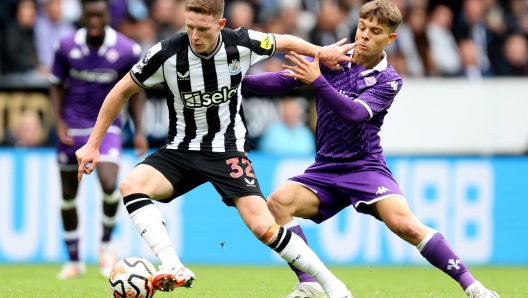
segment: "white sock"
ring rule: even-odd
[[[142,237],[147,243],[151,249],[158,258],[162,264],[163,268],[171,268],[175,267],[179,268],[183,266],[176,253],[166,230],[163,218],[161,214],[154,204],[150,204],[145,206],[134,212],[131,216],[132,219],[136,228]]]
[[[278,235],[279,239],[274,242],[271,247],[278,252],[280,256],[290,264],[314,277],[322,287],[326,293],[330,293],[336,290],[341,290],[347,287],[333,275],[324,265],[318,257],[299,236],[281,227],[284,231]],[[280,251],[279,250],[285,240],[287,242],[286,246]]]

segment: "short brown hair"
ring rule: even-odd
[[[393,33],[398,27],[402,21],[402,16],[400,11],[395,4],[388,0],[375,0],[367,3],[363,5],[360,9],[359,13],[359,17],[365,19],[373,17],[377,17],[379,24],[388,26]]]
[[[190,11],[202,14],[211,15],[215,18],[219,19],[223,17],[224,9],[224,0],[188,0],[185,5],[185,12]]]

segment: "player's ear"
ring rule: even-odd
[[[397,38],[397,34],[395,33],[390,33],[389,38],[387,44],[388,45],[389,45]]]
[[[221,30],[225,27],[226,23],[226,19],[225,18],[221,18],[223,19],[220,19],[219,23],[220,29]]]

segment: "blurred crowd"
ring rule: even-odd
[[[464,77],[471,80],[499,76],[528,76],[528,0],[467,0],[457,1],[435,0],[392,0],[401,10],[404,22],[397,28],[398,39],[386,49],[388,60],[402,77]],[[48,85],[47,79],[53,60],[54,43],[80,27],[81,0],[0,0],[0,88],[11,87],[31,87],[42,88]],[[266,32],[295,35],[318,45],[332,44],[345,37],[354,41],[359,9],[367,1],[361,0],[226,0],[225,16],[229,28],[245,27]],[[141,45],[144,52],[157,42],[185,29],[184,0],[109,0],[112,26]],[[293,106],[301,111],[297,121],[304,125],[309,123],[308,113],[311,101],[300,97],[299,104],[276,102],[273,107],[276,111],[266,125],[251,124],[260,132],[256,134],[260,138],[271,122],[283,120],[283,108],[289,109]],[[251,72],[282,71],[283,56],[277,55],[271,59],[255,66]]]

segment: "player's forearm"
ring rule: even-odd
[[[52,105],[55,116],[55,120],[57,124],[58,123],[63,120],[62,119],[62,111],[64,99],[64,90],[62,86],[60,85],[55,84],[51,84],[49,91],[50,98],[52,102]]]
[[[286,35],[274,34],[275,38],[276,46],[276,52],[286,52],[293,51],[298,54],[307,56],[314,57],[316,53],[321,51],[322,49],[321,47],[310,43],[300,38],[290,35]]]
[[[118,92],[114,88],[107,96],[104,101],[97,118],[97,120],[94,128],[87,143],[91,145],[96,148],[99,148],[102,140],[107,131],[110,126],[122,109],[129,97],[127,97],[123,94]]]
[[[130,114],[134,122],[136,134],[143,134],[142,117],[142,113],[145,105],[146,99],[145,93],[146,92],[142,91],[135,94],[130,97]]]
[[[332,111],[344,122],[349,125],[353,125],[366,120],[369,119],[370,115],[366,108],[361,104],[346,96],[340,93],[330,85],[326,79],[321,75],[311,84],[316,92]]]
[[[292,78],[284,76],[284,72],[268,72],[252,75],[247,75],[243,78],[242,85],[242,89],[252,92],[260,94],[274,94],[284,92],[298,87],[304,83]]]

